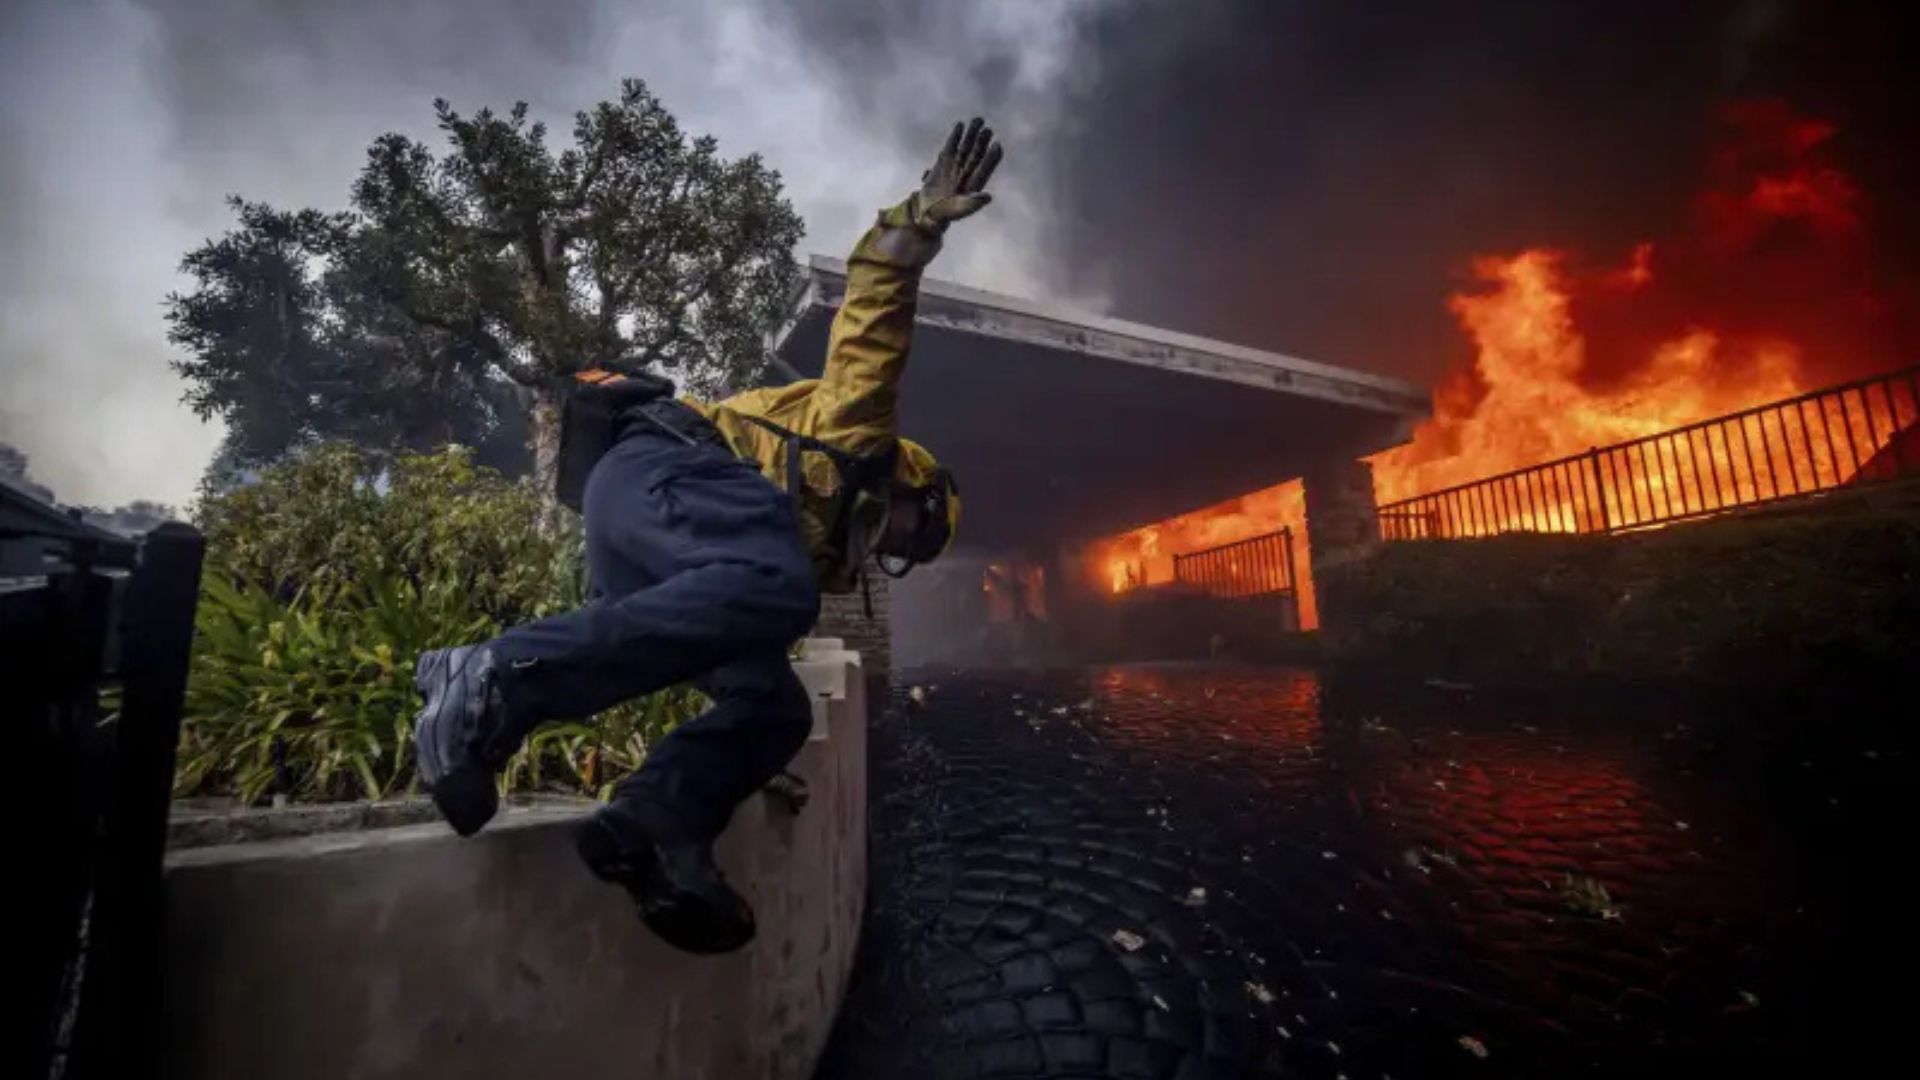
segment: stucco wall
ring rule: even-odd
[[[688,1080],[810,1077],[844,991],[858,932],[865,886],[865,697],[858,656],[815,641],[796,666],[816,697],[816,731],[790,769],[808,783],[811,800],[797,815],[767,796],[744,803],[718,848],[719,861],[757,909],[758,937],[746,951],[720,958],[693,957],[667,949],[643,928],[624,893],[590,877],[573,853],[569,827],[592,808],[586,802],[548,801],[511,807],[478,838],[462,841],[437,821],[178,850],[168,860],[168,1076],[301,1078],[650,1076]]]

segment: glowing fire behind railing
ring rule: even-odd
[[[1237,598],[1293,592],[1295,583],[1292,532],[1286,528],[1275,533],[1250,538],[1202,551],[1176,556],[1174,560],[1174,574],[1176,581],[1218,597]]]
[[[1920,473],[1920,367],[1903,371],[1853,382],[1382,506],[1380,512],[1382,535],[1391,540],[1483,536],[1518,531],[1584,533],[1641,528]]]
[[[1296,594],[1301,625],[1310,628],[1318,624],[1305,531],[1304,490],[1300,481],[1292,480],[1097,542],[1088,549],[1086,566],[1094,587],[1115,594],[1176,582],[1179,562],[1186,557],[1246,540],[1287,532],[1292,538],[1287,579]]]
[[[1641,527],[1826,490],[1911,466],[1914,399],[1911,383],[1847,384],[1852,392],[1798,397],[1808,390],[1881,368],[1891,344],[1916,340],[1911,301],[1878,285],[1864,195],[1832,158],[1834,124],[1798,114],[1780,101],[1727,102],[1689,212],[1664,234],[1632,237],[1615,263],[1550,242],[1473,259],[1470,282],[1447,300],[1473,354],[1437,384],[1433,418],[1417,427],[1408,443],[1369,457],[1388,537],[1473,536],[1517,529],[1572,532]],[[1118,593],[1172,581],[1173,557],[1288,527],[1295,531],[1303,626],[1316,623],[1301,487],[1293,482],[1111,537],[1091,547],[1086,569],[1095,588]],[[1873,463],[1900,431],[1896,457]]]

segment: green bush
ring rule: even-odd
[[[274,792],[305,802],[387,797],[416,787],[409,725],[418,703],[412,682],[414,660],[423,649],[483,640],[511,623],[572,607],[581,600],[578,532],[539,529],[542,503],[527,487],[472,466],[463,451],[397,458],[384,473],[351,448],[325,447],[267,471],[255,486],[208,498],[199,509],[211,551],[201,596],[176,788],[183,795],[226,794],[251,804]],[[541,729],[508,768],[502,784],[510,789],[574,791],[603,796],[614,781],[638,764],[649,743],[701,707],[699,694],[677,688],[581,721]]]
[[[410,719],[415,706],[411,661],[423,648],[490,635],[496,628],[463,591],[447,583],[422,588],[398,577],[364,578],[349,585],[313,589],[286,603],[254,583],[235,585],[221,573],[207,574],[197,615],[194,662],[189,683],[177,786],[183,793],[227,792],[251,803],[273,788],[304,800],[383,798],[404,786],[411,773]]]
[[[542,529],[549,506],[528,480],[513,481],[474,463],[468,450],[453,446],[434,454],[381,456],[345,444],[323,444],[264,471],[255,484],[203,497],[195,516],[208,541],[208,563],[240,581],[259,584],[283,599],[303,590],[331,588],[367,576],[398,576],[420,584],[430,578],[453,581],[472,593],[478,606],[504,624],[569,608],[580,600],[580,543],[577,528]]]

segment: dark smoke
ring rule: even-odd
[[[936,272],[984,287],[1103,304],[1119,315],[1430,381],[1466,350],[1444,307],[1478,254],[1547,244],[1618,264],[1638,241],[1676,234],[1701,183],[1717,107],[1732,98],[1776,97],[1839,126],[1830,153],[1861,190],[1872,263],[1861,290],[1914,304],[1920,217],[1911,132],[1920,129],[1911,5],[1775,0],[1583,3],[1317,0],[412,0],[9,0],[0,10],[0,244],[12,257],[0,261],[0,437],[31,452],[45,480],[68,497],[109,505],[143,497],[187,499],[220,437],[181,408],[159,310],[180,254],[231,223],[221,199],[231,191],[286,206],[339,207],[369,140],[385,130],[430,137],[432,97],[469,107],[523,100],[559,124],[633,74],[646,78],[691,129],[718,134],[727,153],[759,150],[782,171],[810,229],[805,250],[841,254],[875,207],[907,190],[951,117],[984,112],[998,124],[1011,150],[995,210],[954,240]]]
[[[1050,209],[1039,248],[1056,289],[1105,294],[1118,315],[1432,382],[1467,348],[1444,305],[1477,254],[1548,245],[1623,263],[1638,240],[1679,232],[1707,173],[1718,108],[1735,99],[1775,97],[1839,125],[1832,154],[1864,191],[1873,239],[1873,288],[1909,292],[1920,238],[1912,131],[1920,130],[1911,6],[1785,2],[1545,4],[1530,0],[1377,4],[1212,0],[1079,4],[1065,74],[1056,81],[1043,126],[1013,132],[1008,171],[1040,173]],[[969,5],[893,3],[877,18],[865,4],[805,3],[792,25],[800,39],[904,137],[923,139],[929,97],[999,113],[1022,103],[1004,78],[1019,45],[994,36],[990,15],[956,16]]]

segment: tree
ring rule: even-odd
[[[456,442],[477,447],[479,460],[518,472],[509,458],[529,447],[537,483],[549,492],[557,460],[559,405],[568,376],[589,365],[661,371],[701,394],[741,384],[760,372],[768,336],[782,318],[799,273],[790,255],[803,230],[774,173],[755,155],[726,161],[711,137],[689,138],[641,81],[629,79],[617,99],[576,115],[573,146],[555,155],[521,102],[503,116],[484,108],[468,118],[440,100],[434,106],[449,147],[444,157],[398,133],[375,139],[344,213],[288,212],[234,198],[240,226],[184,257],[196,289],[166,298],[171,340],[190,354],[174,365],[192,384],[187,399],[201,415],[228,419],[234,464],[261,463],[296,445],[337,437],[389,452]]]

